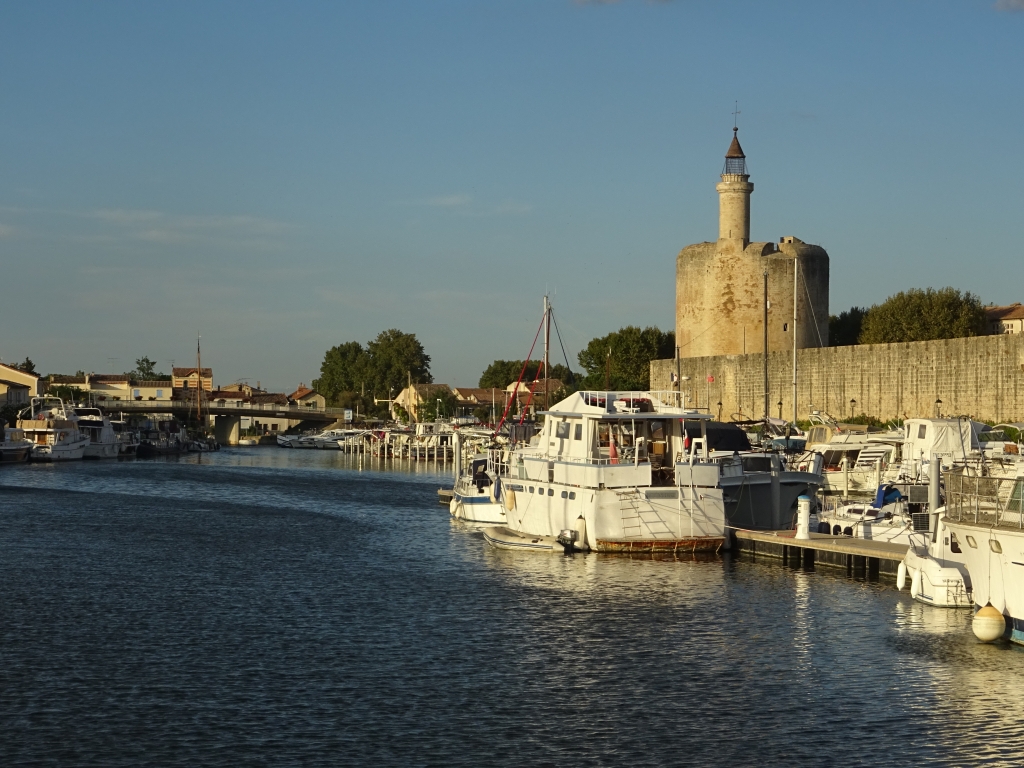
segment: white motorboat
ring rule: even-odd
[[[717,465],[707,459],[707,436],[688,437],[681,426],[683,418],[700,424],[710,420],[710,415],[671,406],[677,392],[576,392],[544,413],[544,426],[528,445],[513,445],[507,452],[491,458],[507,517],[507,524],[486,529],[485,537],[489,543],[558,541],[568,551],[693,553],[718,551],[727,545],[725,509]]]
[[[941,511],[944,523],[950,534],[951,544],[954,535],[970,577],[972,602],[978,609],[973,624],[975,634],[984,641],[996,640],[1008,632],[1012,642],[1024,644],[1024,559],[1024,477],[1009,478],[973,477],[960,472],[945,472],[946,505]]]
[[[23,430],[25,438],[33,443],[31,458],[34,461],[50,462],[82,459],[90,441],[78,428],[78,418],[73,409],[66,408],[63,400],[57,397],[33,397],[29,407],[22,411],[17,422],[17,428]]]
[[[503,526],[507,521],[506,501],[514,496],[505,496],[502,491],[502,480],[493,467],[490,455],[480,454],[473,457],[466,472],[462,474],[456,479],[453,489],[453,496],[449,506],[450,513],[455,519],[472,524],[482,524]]]
[[[77,407],[73,409],[78,418],[78,429],[89,438],[90,442],[85,450],[84,458],[117,458],[120,452],[118,438],[109,419],[103,413],[100,409],[91,407]]]

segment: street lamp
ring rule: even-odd
[[[721,422],[721,418],[723,403],[720,401],[717,402],[718,411],[718,415],[717,420]]]
[[[441,398],[436,399],[437,406],[435,414],[435,421],[440,421],[441,415]]]
[[[941,399],[937,398],[935,401],[936,414],[936,418],[940,418],[942,401]]]
[[[783,404],[781,400],[777,402],[777,406],[779,410],[779,418],[781,421],[782,415],[782,410]]]
[[[850,418],[852,419],[854,416],[854,411],[856,404],[856,400],[851,398],[850,403]]]

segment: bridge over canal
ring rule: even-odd
[[[286,419],[296,421],[308,421],[319,422],[325,425],[343,419],[347,409],[332,407],[319,408],[288,404],[256,404],[240,402],[233,403],[214,400],[202,402],[202,414],[215,417],[215,434],[217,441],[224,445],[233,445],[238,443],[241,417]],[[109,414],[170,414],[185,419],[196,413],[196,401],[154,401],[104,400],[91,404]]]

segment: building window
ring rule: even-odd
[[[157,389],[156,392],[156,397],[158,398],[162,398],[163,396],[163,390],[161,389]]]
[[[141,397],[141,391],[138,389],[134,389],[133,392],[133,397],[137,398]]]

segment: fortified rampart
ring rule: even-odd
[[[840,420],[863,413],[885,420],[895,418],[933,417],[938,409],[943,415],[969,415],[979,420],[1024,421],[1024,335],[1001,335],[920,342],[798,349],[797,410],[799,419],[807,419],[812,410],[825,411]],[[681,388],[688,406],[709,407],[712,414],[727,420],[734,414],[756,419],[764,416],[763,354],[680,358]],[[778,417],[780,400],[782,418],[792,418],[792,350],[769,353],[769,392],[772,417]],[[674,390],[671,377],[676,365],[674,360],[651,361],[651,390]]]

